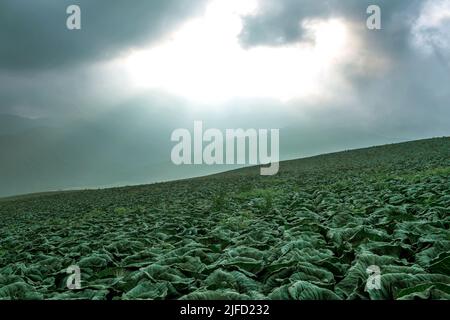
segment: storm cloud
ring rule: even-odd
[[[256,0],[256,10],[242,10],[243,0],[137,0],[133,1],[67,0],[2,0],[0,4],[0,184],[0,195],[57,189],[141,183],[173,179],[228,169],[224,168],[184,168],[180,171],[170,165],[170,133],[177,128],[190,128],[194,120],[203,120],[209,128],[280,128],[281,160],[339,150],[450,134],[450,0],[326,0]],[[66,7],[73,4],[81,6],[82,30],[71,31],[66,28]],[[369,30],[366,26],[368,5],[377,5],[381,8],[382,30]],[[142,58],[133,70],[139,81],[132,77],[129,69],[130,55],[141,52]],[[337,36],[333,26],[343,27],[342,43],[332,44]],[[195,98],[223,93],[222,99],[193,99],[189,94],[192,88]],[[211,14],[211,3],[224,3],[229,15],[218,6],[208,20],[207,14]],[[240,95],[245,87],[254,89],[255,95]],[[321,40],[315,26],[325,25]],[[293,93],[285,99],[284,92]]]
[[[130,1],[120,0],[101,1],[97,0],[40,0],[36,1],[20,0],[5,0],[0,2],[0,38],[2,42],[0,49],[0,69],[29,71],[35,69],[43,69],[63,67],[83,63],[89,63],[95,60],[109,59],[124,51],[156,40],[176,26],[189,16],[201,10],[204,4],[203,0],[190,1],[186,0],[134,0],[131,6]],[[70,5],[77,5],[81,7],[82,29],[78,32],[70,32],[66,27],[66,8]]]

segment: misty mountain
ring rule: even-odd
[[[0,116],[0,123],[15,123],[4,127],[0,136],[0,178],[0,196],[5,196],[28,193],[47,191],[104,187],[141,184],[194,177],[236,168],[238,166],[175,166],[170,159],[170,154],[173,143],[169,140],[172,129],[171,125],[161,126],[160,122],[142,112],[133,109],[126,112],[108,112],[95,119],[73,121],[67,122],[63,119],[53,119],[49,120],[31,119],[7,115]]]
[[[0,116],[0,123],[6,123],[14,119],[14,125],[4,127],[0,136],[0,174],[2,182],[0,188],[0,195],[6,195],[58,189],[91,187],[98,186],[152,181],[151,172],[145,173],[145,167],[166,160],[159,144],[152,139],[147,139],[154,133],[126,134],[127,131],[98,123],[79,121],[70,125],[42,126],[39,120],[35,120],[8,116]]]
[[[7,114],[0,114],[0,135],[5,135],[18,134],[34,128],[42,127],[50,125],[46,119],[33,119]]]
[[[231,170],[240,167],[237,165],[187,165],[175,166],[170,159],[171,150],[175,143],[170,140],[171,132],[176,128],[186,128],[192,132],[192,121],[179,115],[167,116],[162,120],[150,110],[136,107],[111,110],[88,119],[68,120],[55,118],[51,119],[32,119],[8,115],[0,115],[1,130],[0,139],[0,196],[4,196],[47,191],[106,187],[143,184],[188,178]],[[280,129],[280,159],[284,160],[373,145],[390,143],[402,139],[379,134],[363,127],[349,126],[322,126],[318,128],[304,123],[302,126],[288,126]],[[221,128],[249,128],[236,125],[236,119],[230,118],[223,122]],[[205,129],[213,127],[217,124],[214,120],[206,121]],[[263,126],[256,122],[251,125],[256,128]]]

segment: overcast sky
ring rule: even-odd
[[[305,117],[341,112],[366,122],[387,121],[393,126],[446,127],[449,113],[450,0],[407,0],[385,1],[362,0],[330,1],[302,0],[233,0],[229,1],[147,0],[128,1],[2,0],[0,4],[0,103],[2,112],[36,117],[52,115],[83,116],[120,105],[126,108],[126,101],[148,99],[148,108],[152,108],[152,100],[161,95],[185,101],[179,106],[197,112],[234,112],[235,107],[256,109],[251,101],[269,103],[277,112]],[[77,4],[81,7],[82,30],[67,31],[65,9],[70,4]],[[380,5],[382,12],[382,30],[375,31],[366,29],[366,8],[371,4]]]
[[[228,128],[284,128],[285,157],[345,147],[359,147],[370,143],[409,140],[450,134],[450,0],[189,0],[136,0],[132,1],[66,0],[0,0],[0,113],[35,118],[47,118],[65,124],[84,119],[109,119],[115,114],[117,122],[130,112],[150,127],[159,127],[164,134],[150,137],[170,145],[167,133],[178,127],[192,125],[193,119],[206,121],[208,126]],[[66,25],[66,7],[75,3],[81,7],[81,30],[67,30]],[[366,26],[367,8],[371,3],[381,7],[382,30],[368,30]],[[333,139],[332,146],[318,150],[313,136],[322,141]]]

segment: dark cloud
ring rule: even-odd
[[[341,18],[350,23],[351,33],[363,44],[355,42],[356,60],[333,66],[338,72],[323,76],[345,85],[329,94],[332,100],[281,102],[277,100],[251,98],[226,101],[218,110],[215,105],[202,108],[192,102],[155,90],[132,91],[119,66],[103,67],[107,60],[135,47],[155,42],[203,8],[204,1],[176,0],[136,0],[130,1],[70,0],[0,0],[0,151],[0,195],[74,187],[141,183],[188,176],[194,173],[177,173],[169,161],[171,131],[177,128],[192,128],[193,120],[203,120],[208,128],[281,128],[281,158],[285,159],[339,150],[450,134],[450,25],[448,20],[437,27],[433,24],[415,27],[415,23],[428,0],[260,0],[262,10],[255,15],[244,17],[244,28],[239,38],[244,47],[285,45],[294,42],[309,40],[301,27],[301,21],[317,18]],[[66,7],[70,4],[80,4],[82,11],[82,31],[66,30]],[[366,7],[375,3],[382,8],[382,31],[371,31],[366,28]],[[3,114],[15,114],[46,119],[26,119]],[[158,163],[164,165],[164,169],[153,167]]]
[[[352,85],[353,105],[340,106],[337,110],[335,105],[317,106],[318,111],[312,110],[310,116],[312,120],[333,113],[332,121],[339,122],[333,111],[357,109],[362,109],[361,113],[349,114],[342,123],[353,124],[362,122],[374,132],[389,132],[389,136],[401,135],[405,137],[412,133],[425,135],[432,132],[445,132],[450,120],[450,94],[448,84],[450,80],[450,60],[449,51],[450,37],[448,21],[443,21],[439,27],[422,27],[417,31],[414,26],[423,12],[424,6],[433,2],[418,0],[348,0],[344,1],[336,0],[321,1],[311,0],[261,0],[260,10],[256,14],[245,17],[243,30],[240,35],[241,44],[247,47],[262,46],[278,46],[301,41],[308,41],[308,35],[302,27],[302,22],[311,19],[343,18],[352,25],[352,32],[362,41],[364,52],[361,53],[364,64],[357,67],[352,63],[340,66],[340,73]],[[368,5],[377,5],[381,7],[382,23],[382,30],[373,31],[366,28],[367,10]],[[418,47],[413,46],[414,32],[422,32],[419,36],[425,41]],[[377,70],[377,57],[388,63],[386,70]]]
[[[19,70],[28,70],[52,68],[64,65],[72,65],[97,59],[106,59],[114,56],[122,51],[154,40],[159,38],[201,7],[205,1],[173,0],[158,1],[154,0],[111,0],[107,1],[91,0],[41,0],[37,1],[19,0],[1,0],[0,5],[0,69]],[[72,4],[81,6],[82,30],[70,31],[66,28],[66,8]]]
[[[240,35],[240,39],[243,46],[248,47],[263,45],[277,46],[300,41],[307,40],[306,34],[302,24],[305,20],[314,19],[343,18],[360,26],[359,31],[363,33],[366,41],[374,46],[388,49],[393,53],[397,52],[405,46],[411,17],[416,16],[420,10],[421,0],[396,1],[382,0],[329,0],[325,1],[309,0],[261,0],[260,11],[256,14],[247,16],[244,20],[244,27]],[[379,5],[382,12],[382,24],[383,30],[379,32],[373,32],[366,29],[366,21],[368,16],[366,12],[369,5]]]

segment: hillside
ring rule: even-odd
[[[248,168],[200,178],[132,187],[45,194],[0,201],[0,299],[267,299],[450,299],[450,138],[437,138],[348,151],[282,162],[278,176],[260,177],[258,168]],[[66,288],[66,267],[77,265],[81,268],[82,289],[71,291]],[[381,276],[379,289],[365,290],[368,266],[378,266]]]

